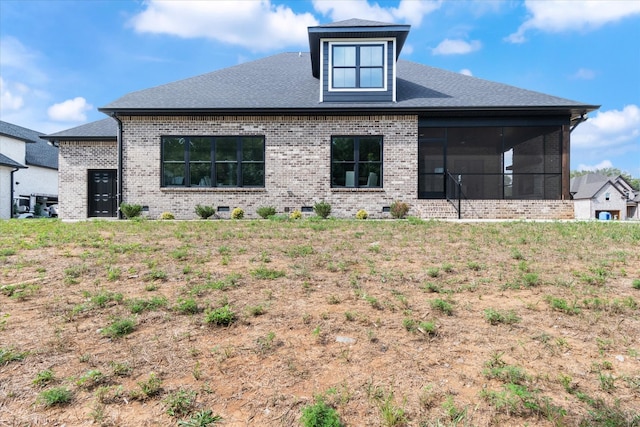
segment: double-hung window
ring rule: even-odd
[[[333,188],[348,187],[361,187],[378,188],[382,187],[383,145],[383,136],[333,136],[331,143],[331,184]]]
[[[333,44],[331,47],[331,70],[332,74],[331,85],[333,89],[379,89],[384,88],[384,44],[349,45]]]
[[[204,137],[200,136],[172,137],[162,137],[162,187],[264,187],[264,172],[265,168],[264,153],[264,136],[232,136]]]

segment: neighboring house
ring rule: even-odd
[[[333,216],[352,217],[363,208],[374,218],[388,217],[389,206],[396,200],[410,204],[410,215],[434,218],[574,218],[569,188],[570,131],[598,107],[397,59],[411,27],[354,19],[308,29],[310,53],[284,53],[126,95],[99,109],[113,118],[46,136],[61,149],[61,218],[76,219],[100,216],[115,217],[120,202],[144,205],[152,218],[167,210],[182,219],[195,218],[194,207],[198,204],[216,206],[223,217],[232,208],[241,206],[249,217],[255,217],[258,206],[274,206],[280,214],[297,209],[309,212],[317,201],[330,202]]]
[[[639,219],[638,204],[640,200],[640,192],[635,191],[627,181],[622,176],[612,177],[594,173],[579,176],[571,179],[571,193],[574,200],[575,219],[609,219],[616,220]]]
[[[17,171],[27,167],[0,153],[0,219],[7,219],[12,217],[12,211],[14,187],[14,175]]]
[[[58,148],[54,147],[46,140],[41,138],[41,133],[0,120],[0,218],[11,218],[14,211],[23,212],[33,212],[37,205],[43,208],[58,202]]]

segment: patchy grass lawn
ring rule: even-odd
[[[65,223],[51,220],[0,221],[0,425],[46,425],[160,426],[173,425],[276,426],[309,425],[323,415],[350,426],[535,425],[640,426],[640,225],[614,222],[562,223],[503,222],[495,223],[425,222],[413,218],[398,221],[278,220],[138,221]]]

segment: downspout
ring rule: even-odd
[[[20,168],[16,168],[10,172],[10,193],[11,197],[10,212],[10,218],[13,218],[13,213],[15,200],[14,195],[14,173],[18,171],[19,171]]]
[[[122,137],[123,133],[122,128],[122,124],[121,120],[117,117],[116,113],[112,113],[111,116],[116,121],[118,125],[117,142],[118,162],[117,171],[117,205],[118,219],[123,219],[121,210],[120,212],[120,207],[123,201],[122,191],[123,179],[123,150]]]

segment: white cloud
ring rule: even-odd
[[[462,69],[461,71],[460,69],[460,74],[462,74],[468,76],[473,76],[472,72],[470,71],[472,70],[466,69]]]
[[[256,51],[264,51],[285,46],[302,46],[308,43],[307,27],[319,24],[311,13],[297,14],[288,7],[281,5],[272,5],[270,0],[252,1],[232,1],[228,0],[208,1],[172,1],[150,0],[145,3],[145,10],[133,18],[131,22],[136,31],[143,33],[168,34],[185,38],[208,38],[229,44],[241,46]]]
[[[593,80],[596,76],[596,72],[592,70],[583,68],[581,68],[577,71],[571,76],[573,79],[584,80]]]
[[[87,120],[85,112],[92,110],[93,106],[87,103],[84,97],[75,97],[77,98],[66,100],[61,103],[55,104],[48,108],[47,112],[50,119],[55,121],[76,122],[83,122]]]
[[[0,66],[3,70],[3,75],[5,78],[14,77],[18,77],[33,84],[44,84],[49,80],[47,75],[41,71],[37,64],[41,55],[37,52],[28,48],[17,39],[13,37],[4,37],[0,39]]]
[[[467,54],[481,49],[482,45],[480,41],[476,40],[469,42],[463,40],[457,39],[456,40],[450,39],[445,39],[435,48],[432,49],[432,54],[437,55]]]
[[[592,171],[600,169],[611,168],[613,168],[613,163],[609,160],[604,160],[594,165],[590,165],[580,164],[577,169],[579,171]]]
[[[521,43],[526,41],[525,34],[531,30],[537,30],[554,33],[566,31],[582,31],[596,29],[608,23],[617,21],[629,16],[640,14],[640,1],[634,0],[561,0],[551,1],[527,0],[524,4],[531,16],[514,32],[505,39],[513,43]]]
[[[0,76],[0,113],[5,113],[9,111],[15,110],[19,110],[24,104],[24,100],[23,95],[27,90],[24,85],[15,85],[15,88],[9,88],[9,84]]]
[[[399,22],[405,22],[414,26],[419,27],[424,16],[439,8],[442,4],[442,0],[401,0],[397,7],[382,7],[377,2],[371,3],[366,0],[313,0],[313,6],[316,11],[330,17],[334,21],[339,21],[356,18],[389,23]]]
[[[637,144],[640,137],[640,108],[635,104],[625,106],[622,110],[599,111],[594,117],[579,125],[572,134],[571,139],[572,147],[599,150],[604,150],[628,144]]]

